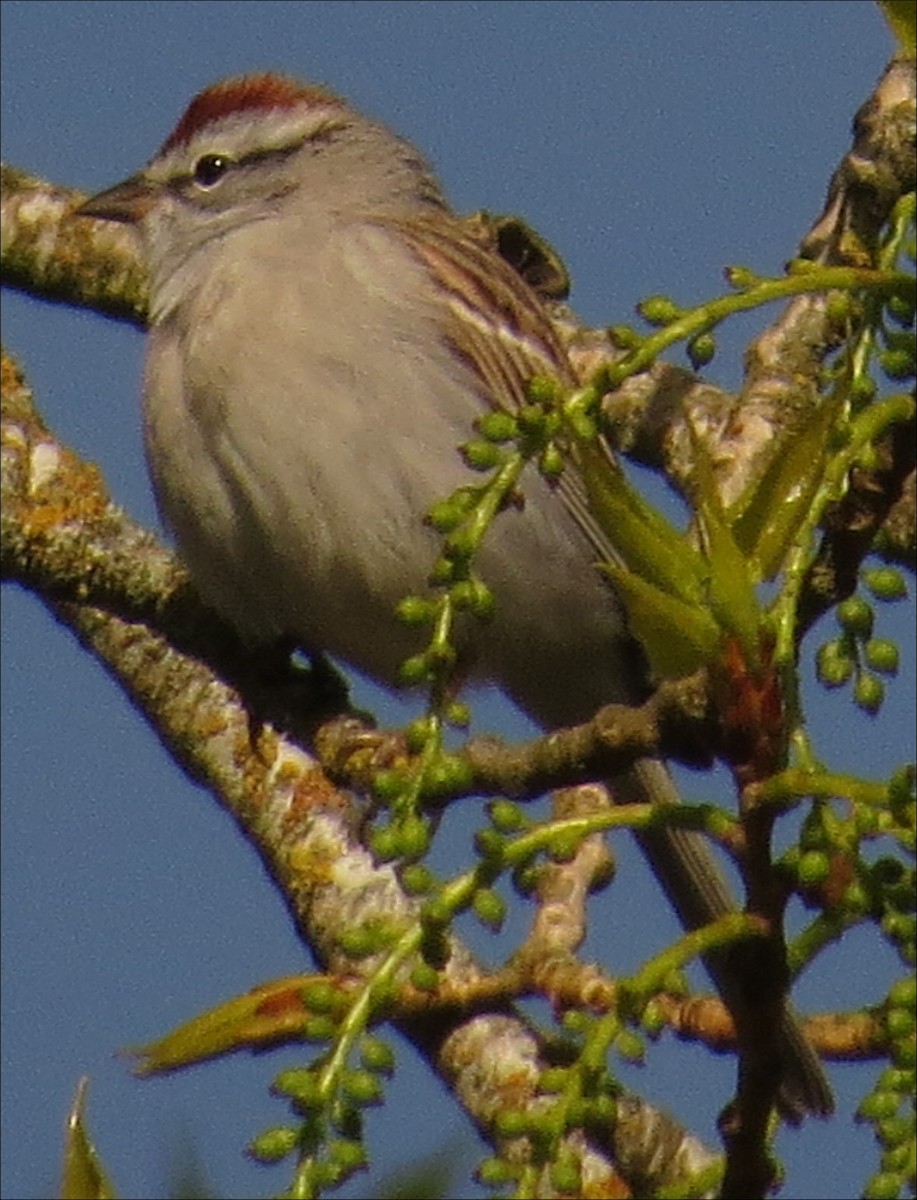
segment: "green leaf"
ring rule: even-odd
[[[706,576],[706,566],[700,554],[686,541],[685,536],[645,502],[631,486],[622,472],[597,445],[583,443],[577,446],[578,463],[587,489],[591,512],[616,551],[616,565],[625,567],[659,590],[685,602],[701,602],[703,598],[703,582]]]
[[[644,648],[654,675],[658,678],[679,678],[690,674],[712,660],[721,644],[721,630],[705,607],[680,600],[647,582],[634,573],[618,567],[605,567],[606,571],[626,608],[631,631]]]
[[[738,545],[723,511],[710,462],[699,440],[694,437],[694,466],[692,480],[699,533],[709,573],[707,589],[708,601],[713,617],[720,628],[733,634],[743,649],[747,661],[753,665],[758,661],[762,616],[755,589],[757,581],[753,563]]]
[[[827,401],[818,408],[807,427],[784,439],[775,449],[769,465],[760,479],[755,480],[730,509],[727,518],[740,551],[755,563],[760,578],[768,579],[777,573],[800,525],[808,514],[815,494],[823,478],[828,435],[836,415],[835,405]]]

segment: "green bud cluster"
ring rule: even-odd
[[[841,631],[839,636],[822,644],[816,652],[816,675],[825,688],[840,688],[853,681],[853,698],[856,705],[869,715],[875,715],[881,709],[885,695],[885,685],[880,676],[895,676],[899,668],[899,650],[890,640],[873,637],[876,613],[872,603],[861,594],[857,593],[840,602],[834,612]],[[862,570],[861,575],[867,589],[875,599],[887,601],[902,599],[908,592],[902,574],[895,567],[883,567]]]
[[[894,983],[886,1001],[885,1018],[890,1044],[891,1065],[883,1070],[871,1091],[866,1095],[857,1110],[857,1120],[871,1124],[881,1150],[879,1170],[868,1182],[862,1195],[880,1200],[884,1197],[897,1197],[912,1187],[914,1154],[917,1131],[913,1103],[917,1073],[914,1054],[915,1010],[917,1003],[917,982],[912,974]]]

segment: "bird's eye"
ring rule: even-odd
[[[212,153],[204,155],[195,163],[192,174],[195,183],[201,187],[207,189],[214,187],[224,176],[232,165],[233,161],[228,155]]]

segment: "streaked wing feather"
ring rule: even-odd
[[[447,296],[453,320],[448,332],[455,351],[472,367],[483,383],[483,392],[494,408],[517,409],[526,402],[527,386],[536,375],[549,375],[568,387],[577,383],[565,350],[538,296],[497,253],[471,236],[459,221],[444,222],[440,213],[435,220],[415,218],[398,226]],[[567,468],[556,484],[557,492],[600,562],[618,562],[617,552],[590,512],[585,485],[576,469]],[[603,443],[610,458],[611,448]]]
[[[492,370],[498,386],[488,387],[495,404],[510,408],[524,401],[526,384],[537,374],[548,374],[569,385],[575,380],[563,347],[538,296],[497,253],[471,236],[458,220],[444,220],[441,213],[434,219],[416,218],[399,226],[446,295],[455,321],[450,335],[458,352],[470,360],[486,382]]]

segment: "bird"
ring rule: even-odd
[[[520,410],[534,377],[550,377],[562,388],[576,383],[566,351],[540,297],[512,267],[453,213],[425,156],[407,141],[323,86],[265,72],[217,82],[194,97],[154,158],[137,173],[81,204],[79,215],[131,225],[150,279],[149,328],[143,387],[145,453],[159,510],[202,597],[254,646],[290,639],[306,652],[327,654],[393,689],[404,661],[417,651],[417,631],[394,616],[405,595],[425,595],[442,541],[425,517],[436,502],[475,481],[458,451],[483,413]],[[579,723],[609,702],[640,703],[653,686],[614,589],[595,563],[616,561],[614,546],[590,519],[584,483],[572,466],[554,483],[529,466],[520,484],[520,500],[502,511],[475,556],[474,568],[495,599],[491,621],[460,620],[454,638],[465,678],[495,684],[546,731]],[[736,908],[728,887],[702,834],[658,827],[636,836],[683,926],[693,930]],[[834,1103],[821,1064],[787,1003],[780,1026],[781,1109],[791,1118],[831,1113]],[[665,764],[643,759],[608,782],[616,801],[679,802]],[[711,976],[733,1012],[748,1001],[747,955],[726,949],[704,958]]]

